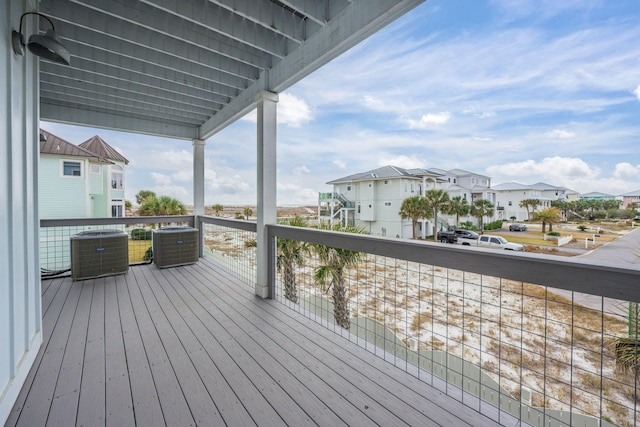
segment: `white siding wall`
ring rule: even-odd
[[[29,53],[22,57],[13,55],[9,38],[12,28],[18,28],[21,14],[28,10],[36,10],[36,1],[1,0],[0,15],[4,17],[0,23],[0,30],[5,36],[0,46],[0,73],[5,94],[0,103],[0,221],[0,304],[0,425],[4,424],[41,344],[41,303],[38,246],[38,195],[37,178],[39,143],[38,120],[38,63],[36,58]],[[23,30],[30,34],[37,32],[36,17],[26,17]]]
[[[372,221],[376,220],[375,203],[375,181],[364,181],[358,183],[361,203],[360,219],[363,221]]]

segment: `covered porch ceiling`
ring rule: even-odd
[[[206,139],[254,108],[257,96],[263,91],[281,92],[424,1],[415,0],[40,0],[38,10],[53,20],[56,31],[71,54],[70,67],[40,60],[40,116],[42,120],[185,139]],[[50,28],[46,20],[40,18],[40,33]]]

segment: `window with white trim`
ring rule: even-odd
[[[76,177],[82,177],[82,162],[72,161],[62,161],[62,170],[63,176]]]
[[[113,165],[111,168],[111,188],[119,190],[123,189],[123,178],[124,176],[122,167],[118,165]]]

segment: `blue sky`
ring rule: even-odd
[[[383,166],[460,168],[490,176],[494,185],[509,181],[531,184],[541,181],[583,192],[599,191],[616,195],[640,189],[640,2],[636,0],[430,0],[280,95],[278,107],[278,205],[316,205],[317,192],[331,190],[326,181]],[[43,128],[73,143],[80,143],[97,134],[131,160],[126,170],[126,197],[132,201],[138,190],[147,188],[192,204],[192,142],[42,122]],[[251,114],[209,139],[206,145],[206,204],[221,203],[228,205],[256,204],[255,113]]]

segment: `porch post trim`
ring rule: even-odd
[[[274,293],[274,274],[269,273],[274,267],[269,257],[270,253],[269,248],[270,244],[267,231],[267,225],[276,223],[276,131],[278,94],[267,91],[261,91],[256,98],[257,106],[257,234],[256,238],[257,244],[257,269],[255,289],[255,294],[263,298],[271,298]]]

